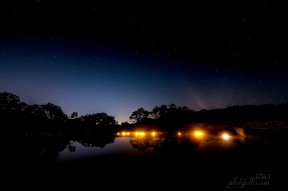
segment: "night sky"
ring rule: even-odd
[[[285,66],[287,62],[287,12],[279,2],[265,0],[261,1],[221,1],[217,0],[187,1],[119,1],[92,1],[46,1],[42,0],[24,1],[9,0],[0,2],[0,92],[10,92],[19,96],[21,100],[29,104],[40,104],[51,102],[60,106],[68,116],[75,110],[80,115],[102,112],[114,116],[118,122],[129,121],[130,114],[141,106],[150,111],[154,106],[173,103],[179,106],[186,106],[194,110],[221,108],[233,105],[280,103],[288,103],[288,71]]]

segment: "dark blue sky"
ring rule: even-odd
[[[213,0],[191,6],[191,10],[180,3],[157,2],[156,4],[147,4],[143,7],[129,3],[119,3],[115,5],[86,4],[72,1],[68,4],[46,3],[31,0],[31,5],[18,3],[7,5],[2,12],[2,17],[6,18],[3,25],[0,38],[0,92],[11,92],[19,96],[25,102],[29,104],[39,104],[51,102],[61,107],[68,116],[75,110],[81,115],[92,113],[103,112],[115,116],[119,122],[128,121],[131,113],[141,106],[150,111],[156,105],[173,103],[180,106],[187,106],[193,110],[219,108],[235,105],[275,103],[288,102],[288,78],[283,51],[281,47],[282,40],[287,39],[286,30],[282,31],[281,13],[275,5],[268,1],[262,1],[258,4],[243,5],[242,12],[238,12],[234,5],[218,6],[221,11],[213,10]]]

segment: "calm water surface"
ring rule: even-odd
[[[171,152],[176,150],[185,148],[184,152],[188,152],[185,154],[193,153],[210,152],[212,151],[221,153],[226,152],[233,151],[233,149],[238,149],[246,144],[236,140],[229,140],[202,138],[200,140],[192,136],[186,135],[181,135],[181,137],[164,137],[166,136],[158,137],[156,136],[152,138],[150,137],[143,137],[139,138],[131,136],[115,137],[114,142],[108,144],[103,147],[91,145],[84,145],[76,141],[71,141],[68,147],[59,153],[59,155],[55,161],[66,161],[83,159],[88,158],[95,158],[111,156],[124,156],[122,155],[131,156],[129,155],[138,156],[149,155],[161,153],[165,148],[168,153],[171,148]],[[73,151],[71,151],[70,147],[74,147]]]
[[[85,182],[85,185],[94,183],[101,184],[108,180],[117,181],[119,185],[123,181],[136,181],[145,182],[153,180],[152,184],[160,189],[172,186],[177,186],[182,189],[186,188],[188,183],[198,187],[225,189],[232,177],[244,177],[253,176],[258,173],[273,174],[275,184],[279,184],[282,176],[278,173],[286,163],[286,159],[283,154],[282,147],[277,147],[261,138],[251,139],[252,136],[246,134],[240,129],[218,128],[200,127],[194,128],[183,128],[177,132],[171,133],[152,131],[121,131],[111,135],[88,135],[72,137],[53,136],[49,138],[24,137],[11,139],[8,150],[9,154],[11,178],[25,181],[36,180],[41,182],[47,178],[53,183],[58,182],[77,180],[74,184]],[[117,186],[112,183],[104,186],[111,187]],[[264,187],[252,187],[260,190]],[[142,187],[149,188],[150,186],[146,184]]]

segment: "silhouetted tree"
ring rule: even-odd
[[[19,97],[15,95],[10,93],[4,92],[5,93],[0,93],[0,111],[14,110],[18,109],[18,107],[20,104],[20,99]]]
[[[1,126],[6,126],[10,128],[2,128],[2,132],[4,130],[8,132],[9,130],[9,132],[17,129],[20,128],[23,117],[24,119],[23,112],[23,111],[27,105],[26,103],[21,102],[19,97],[11,93],[3,92],[5,93],[0,93],[0,118]]]
[[[47,119],[49,120],[61,122],[65,122],[67,118],[67,117],[62,110],[60,106],[55,105],[51,103],[47,103],[47,104],[42,105],[43,108]]]
[[[116,130],[117,122],[114,116],[110,116],[103,112],[102,113],[90,114],[83,116],[80,117],[80,125],[81,129],[87,132],[108,133],[114,132]]]
[[[152,111],[150,112],[150,116],[155,119],[165,119],[169,118],[171,119],[176,117],[179,118],[180,116],[183,117],[189,114],[190,113],[191,115],[192,110],[185,106],[181,107],[182,106],[176,106],[175,104],[165,105],[164,104],[159,107],[158,106],[154,107]]]
[[[155,119],[159,119],[164,116],[165,116],[165,115],[168,111],[168,106],[164,104],[163,103],[160,107],[156,106],[155,106],[151,112],[149,113],[151,117]]]
[[[131,116],[129,118],[132,122],[136,123],[141,121],[141,120],[145,119],[149,116],[149,112],[147,111],[142,107],[140,109],[139,107],[136,111],[132,112]]]
[[[124,122],[122,122],[121,125],[123,127],[127,127],[131,125],[126,121]]]
[[[72,112],[71,116],[69,117],[72,119],[74,119],[78,117],[78,113],[76,112]]]
[[[4,93],[0,93],[0,113],[3,114],[13,114],[22,112],[23,110],[23,109],[28,105],[22,102],[21,102],[19,97],[11,93],[3,92]]]
[[[48,104],[39,105],[35,104],[31,106],[29,106],[25,109],[25,113],[30,117],[30,120],[43,121],[48,121],[61,122],[65,122],[67,118],[67,117],[62,110],[61,107],[58,106],[51,103],[46,103]]]
[[[46,116],[44,109],[43,111],[43,107],[41,105],[33,104],[35,105],[30,105],[26,107],[24,111],[27,117],[27,118],[30,122],[37,121],[41,121],[46,120],[45,114]]]

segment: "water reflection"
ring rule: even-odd
[[[159,148],[163,146],[165,144],[163,144],[168,138],[166,133],[165,132],[149,131],[121,131],[123,132],[119,132],[116,134],[119,139],[126,137],[129,138],[129,143],[131,144],[132,148],[137,150],[141,152],[147,151],[153,149],[156,151],[160,150]]]
[[[212,150],[232,150],[245,144],[244,131],[238,130],[240,133],[235,132],[226,128],[211,128],[204,126],[194,126],[188,128],[179,130],[178,132],[170,133],[158,131],[143,131],[145,130],[131,131],[125,130],[117,132],[113,134],[106,133],[98,134],[64,135],[64,134],[46,136],[41,134],[30,136],[24,135],[11,137],[7,146],[9,155],[8,156],[8,160],[16,162],[36,164],[40,164],[44,162],[73,158],[97,157],[105,155],[117,156],[120,155],[138,155],[142,153],[146,154],[159,153],[189,153],[189,154],[201,151],[205,152]]]
[[[169,153],[178,152],[185,152],[189,153],[194,152],[212,150],[221,150],[234,149],[243,144],[239,141],[237,136],[232,134],[231,132],[225,131],[209,132],[211,131],[200,129],[187,131],[179,131],[174,134],[169,134],[164,132],[148,131],[123,131],[116,134],[118,138],[129,138],[129,141],[133,148],[141,152],[147,151],[152,148],[157,152],[171,152]]]
[[[150,148],[151,147],[155,148],[156,147],[160,147],[161,145],[165,140],[165,138],[139,138],[135,137],[137,138],[133,138],[128,142],[130,142],[133,148],[138,149],[138,150],[143,152],[144,151]]]
[[[78,137],[73,141],[77,141],[83,145],[83,146],[88,147],[97,147],[104,148],[106,145],[114,142],[115,136],[114,136],[111,134],[104,134],[104,133],[100,135],[91,135]]]
[[[6,157],[8,160],[8,164],[15,166],[24,164],[27,165],[32,165],[36,166],[44,163],[48,163],[50,161],[57,160],[59,153],[66,148],[70,140],[63,136],[53,135],[45,136],[47,135],[42,135],[38,134],[36,137],[35,134],[33,136],[25,135],[20,135],[8,137],[4,144],[4,147],[6,151]],[[74,150],[70,145],[69,149]]]
[[[15,163],[25,164],[29,167],[26,171],[18,170],[24,173],[23,178],[26,172],[30,172],[30,165],[50,163],[44,167],[60,177],[70,176],[71,180],[75,178],[75,174],[80,174],[85,177],[90,177],[87,172],[92,172],[93,184],[97,175],[102,179],[97,182],[105,181],[107,177],[111,177],[111,172],[119,173],[123,179],[135,178],[135,182],[138,179],[135,173],[142,173],[144,181],[147,173],[156,180],[159,176],[163,176],[168,180],[175,181],[175,177],[180,177],[177,181],[191,181],[193,174],[196,181],[202,173],[206,183],[207,172],[215,173],[210,176],[210,180],[214,180],[224,169],[229,178],[232,170],[238,169],[246,173],[246,169],[252,169],[251,172],[254,173],[255,165],[258,167],[267,166],[269,161],[277,156],[282,156],[280,152],[275,155],[273,150],[267,150],[267,147],[255,147],[250,141],[245,142],[245,133],[243,129],[238,129],[236,133],[232,130],[228,128],[209,128],[205,126],[197,127],[198,128],[191,127],[171,133],[159,131],[143,131],[145,130],[131,131],[125,130],[109,134],[81,134],[77,135],[73,134],[45,135],[38,135],[28,136],[24,135],[11,137],[7,142],[7,147],[8,159],[12,162],[11,166],[15,167]],[[34,176],[38,176],[37,172],[45,172],[42,165]],[[135,163],[141,167],[141,171],[135,171]],[[186,176],[188,171],[190,176]]]
[[[197,129],[193,129],[189,131],[183,132],[182,130],[181,132],[179,131],[178,130],[177,135],[179,138],[184,137],[191,139],[191,141],[210,141],[214,140],[221,141],[227,141],[225,142],[232,141],[230,142],[236,141],[240,142],[244,144],[245,142],[245,136],[243,132],[241,133],[243,134],[239,134],[235,131],[232,131],[227,128],[225,129],[220,129],[214,130],[216,129],[211,130],[207,129],[200,129],[202,130]]]

